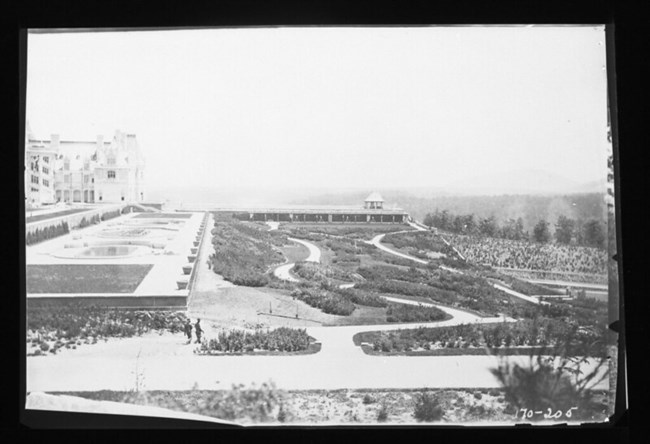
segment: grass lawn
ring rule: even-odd
[[[50,264],[48,265],[27,265],[26,281],[27,293],[35,294],[40,293],[133,293],[154,265],[149,264]]]
[[[189,219],[194,215],[191,213],[152,213],[146,212],[144,213],[140,213],[133,217],[135,218],[144,219],[158,219],[162,218],[177,219]]]
[[[40,221],[59,217],[73,214],[91,210],[91,208],[83,208],[81,209],[70,209],[52,213],[38,215],[34,216],[26,217],[25,221],[27,224]]]

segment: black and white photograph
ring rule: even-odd
[[[619,319],[615,174],[606,25],[522,25],[512,26],[298,26],[153,29],[29,29],[27,34],[24,145],[26,388],[24,409],[176,419],[245,426],[405,426],[606,424],[614,414],[619,380],[619,335],[609,327]]]

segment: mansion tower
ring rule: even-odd
[[[50,140],[39,140],[34,137],[27,123],[25,145],[25,194],[26,208],[61,202],[70,203],[96,203],[143,202],[145,198],[144,191],[144,171],[145,161],[134,134],[121,133],[118,129],[110,141],[105,141],[101,135],[93,142],[60,140],[59,135],[52,135]]]

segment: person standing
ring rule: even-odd
[[[194,328],[197,339],[196,338],[196,343],[200,343],[201,341],[201,336],[203,332],[203,331],[200,324],[200,317],[195,324]]]
[[[188,318],[185,323],[184,327],[184,331],[188,339],[188,344],[191,343],[192,335],[192,327],[190,319]]]

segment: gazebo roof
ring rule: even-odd
[[[375,192],[372,192],[365,200],[365,202],[384,202],[384,200],[379,193]]]

